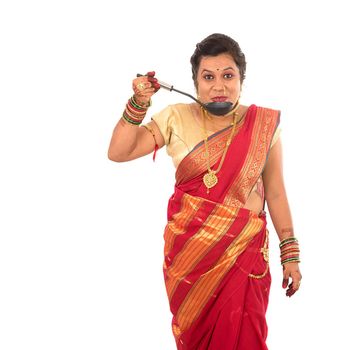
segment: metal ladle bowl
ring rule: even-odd
[[[195,101],[210,113],[214,115],[221,116],[225,115],[231,111],[234,107],[233,103],[229,102],[217,102],[203,103],[191,95],[189,94],[174,88],[174,86],[158,80],[158,84],[163,88],[171,92],[171,90],[189,97]],[[137,74],[137,78],[145,75],[139,74]]]

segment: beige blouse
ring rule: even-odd
[[[170,105],[158,113],[152,116],[152,120],[157,124],[164,139],[168,155],[171,156],[175,167],[177,167],[184,157],[186,157],[199,142],[203,141],[204,137],[203,129],[193,114],[191,108],[191,104],[180,104]],[[280,135],[281,129],[277,128],[272,140],[271,147],[276,143]],[[208,130],[207,133],[209,137],[214,132]]]

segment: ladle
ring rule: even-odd
[[[189,97],[195,101],[210,113],[214,115],[220,116],[225,115],[231,111],[234,107],[232,103],[230,102],[217,102],[203,103],[191,95],[187,93],[174,88],[174,86],[158,80],[158,84],[163,88],[171,92],[171,90]],[[137,74],[137,77],[145,76],[141,74]]]

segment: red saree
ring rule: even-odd
[[[264,259],[261,249],[267,241],[265,212],[258,214],[243,208],[247,198],[263,171],[270,148],[272,138],[279,121],[279,111],[257,107],[253,105],[248,108],[246,116],[236,128],[235,135],[227,153],[223,166],[218,174],[219,182],[208,195],[202,179],[207,170],[204,143],[200,143],[182,160],[177,169],[175,192],[170,198],[168,208],[168,223],[164,232],[165,245],[164,274],[167,293],[173,318],[172,327],[178,350],[259,350],[266,349],[267,326],[265,318],[271,279],[267,263]],[[211,136],[208,141],[211,166],[216,169],[231,129],[227,128]]]

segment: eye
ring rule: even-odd
[[[230,79],[234,77],[235,76],[231,73],[228,73],[224,74],[224,76],[225,79]]]
[[[202,77],[206,80],[210,80],[214,79],[213,75],[209,74],[206,74]]]

